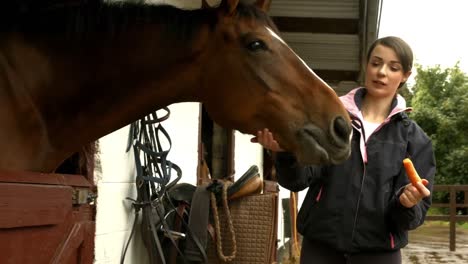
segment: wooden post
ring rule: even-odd
[[[296,222],[297,221],[298,207],[298,193],[296,192],[290,192],[290,226],[291,230],[290,249],[290,259],[293,260],[297,261],[298,260],[300,255],[299,240]]]
[[[449,217],[450,219],[450,251],[455,251],[456,247],[456,193],[455,186],[451,186],[449,187],[450,195],[450,213]]]
[[[464,192],[464,204],[467,205],[468,205],[468,192],[466,189]]]

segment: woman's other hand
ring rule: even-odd
[[[251,139],[251,142],[260,144],[265,148],[275,152],[284,151],[279,145],[279,144],[274,138],[272,133],[266,128],[262,130],[257,131],[257,136]]]
[[[406,208],[410,208],[414,206],[419,203],[422,199],[429,196],[430,195],[430,191],[425,187],[428,183],[427,179],[423,179],[423,180],[419,182],[414,187],[411,183],[407,185],[406,185],[404,190],[401,194],[399,198],[400,203]]]

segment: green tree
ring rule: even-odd
[[[434,148],[437,165],[436,184],[468,184],[468,139],[467,135],[468,125],[468,77],[459,67],[458,62],[454,67],[443,69],[439,66],[429,67],[424,68],[420,65],[416,65],[417,73],[414,86],[410,89],[412,94],[404,96],[415,109],[410,115],[424,130],[432,140]]]

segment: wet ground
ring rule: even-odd
[[[447,224],[441,224],[437,222],[427,222],[424,225],[416,230],[410,232],[409,237],[409,243],[407,247],[402,250],[403,254],[403,264],[436,264],[443,263],[468,264],[468,230],[460,227],[456,228],[456,251],[449,251],[449,228]]]
[[[424,225],[415,230],[410,232],[409,237],[410,243],[402,250],[403,260],[403,264],[468,264],[468,228],[457,227],[456,232],[456,251],[449,251],[449,227],[447,222],[426,222]],[[279,263],[284,264],[297,264],[299,261],[291,261],[288,257],[287,251],[279,250]]]

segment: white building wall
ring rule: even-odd
[[[127,153],[125,151],[129,127],[127,126],[104,137],[99,140],[100,148],[100,152],[99,157],[102,169],[95,172],[98,191],[96,223],[95,256],[95,263],[102,264],[119,263],[124,245],[130,233],[134,217],[131,202],[125,199],[128,197],[135,198],[136,194],[133,176],[134,174],[133,156],[131,152]],[[144,251],[144,247],[137,234],[137,239],[133,239],[126,259],[132,259],[136,261],[132,262],[128,261],[125,263],[146,263]]]
[[[249,141],[253,136],[240,133],[241,132],[236,131],[235,134],[235,156],[234,154],[235,179],[237,179],[253,165],[257,165],[259,167],[260,175],[264,176],[263,175],[263,153],[262,149],[259,144],[254,144]]]

